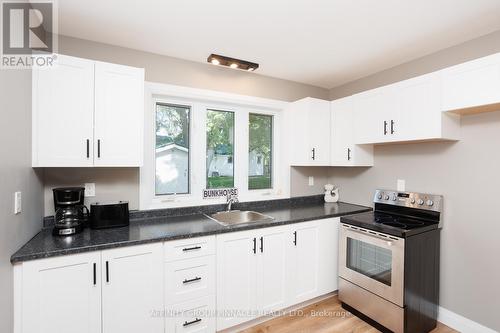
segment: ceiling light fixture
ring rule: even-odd
[[[207,59],[207,63],[208,62],[212,64],[217,65],[227,66],[234,69],[239,69],[249,71],[253,71],[259,68],[259,64],[239,59],[232,58],[215,54],[211,54]]]

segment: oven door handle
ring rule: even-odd
[[[351,231],[356,233],[368,236],[382,240],[388,242],[388,245],[391,246],[394,241],[399,241],[400,239],[393,238],[389,237],[385,237],[374,233],[362,231],[358,229],[354,229],[350,227],[343,225],[343,226],[347,231]]]

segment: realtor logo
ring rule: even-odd
[[[15,68],[28,68],[34,65],[41,66],[50,65],[48,55],[52,59],[52,54],[55,50],[56,24],[54,14],[54,1],[29,2],[19,1],[2,1],[2,61],[1,63],[2,67]]]

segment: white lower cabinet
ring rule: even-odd
[[[21,295],[15,295],[21,298],[21,315],[15,315],[21,321],[16,323],[16,332],[31,333],[101,333],[101,281],[99,273],[100,267],[100,252],[91,252],[91,253],[81,254],[24,262],[22,266],[22,272],[16,268],[16,278],[20,279],[20,285]]]
[[[221,330],[255,318],[258,315],[253,315],[252,312],[257,310],[257,283],[256,279],[257,275],[257,233],[254,229],[249,231],[222,234],[217,236],[217,254],[216,258],[217,262],[216,268],[217,276],[217,329]]]
[[[24,262],[15,266],[15,333],[113,333],[216,332],[333,291],[337,289],[337,255],[339,218],[334,218],[196,238],[134,246]]]
[[[197,238],[178,240],[165,243],[164,267],[165,303],[165,332],[203,332],[212,333],[216,331],[215,293],[216,285],[215,236],[209,236]]]
[[[206,296],[201,298],[174,305],[175,306],[166,306],[166,328],[165,332],[170,333],[177,333],[181,332],[186,333],[212,333],[216,332],[215,307],[215,297],[211,296]]]
[[[217,308],[219,315],[216,328],[220,330],[240,324],[270,312],[282,309],[336,290],[337,286],[337,274],[338,232],[339,218],[331,218],[281,226],[220,235],[217,236]]]
[[[132,333],[141,331],[162,333],[164,329],[163,318],[153,316],[153,311],[163,311],[163,282],[162,273],[163,243],[152,244],[121,248],[102,251],[102,333]]]

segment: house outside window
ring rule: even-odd
[[[189,150],[189,139],[190,107],[186,106],[162,104],[156,104],[155,139],[155,194],[160,195],[183,194],[189,193],[190,189],[189,178],[189,167],[190,163]]]

